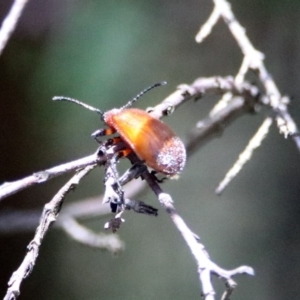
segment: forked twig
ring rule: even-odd
[[[209,35],[219,19],[222,18],[225,22],[234,37],[244,56],[240,69],[235,78],[235,83],[240,84],[244,82],[247,71],[252,70],[256,72],[260,81],[263,86],[265,91],[264,104],[269,106],[274,113],[279,131],[285,138],[289,137],[293,139],[300,152],[300,137],[298,129],[287,108],[289,101],[288,97],[283,97],[280,92],[272,77],[268,72],[263,62],[264,58],[264,54],[255,49],[250,40],[246,35],[246,31],[239,23],[232,11],[231,6],[227,0],[213,0],[214,4],[214,8],[212,14],[206,22],[200,29],[196,37],[196,41],[200,43]],[[265,120],[255,136],[256,141],[249,143],[245,150],[240,156],[238,160],[226,175],[224,180],[216,190],[217,193],[220,193],[230,181],[239,171],[242,167],[250,158],[255,148],[260,145],[267,134],[271,124],[268,127]],[[211,116],[221,108],[228,106],[232,98],[232,93],[224,94],[224,96],[211,112]],[[241,163],[241,159],[247,156],[249,157]],[[265,134],[259,134],[263,130]],[[235,167],[239,164],[239,170]],[[270,120],[268,117],[266,120]]]
[[[59,213],[64,199],[67,194],[78,185],[81,179],[89,173],[92,169],[96,167],[96,164],[86,167],[80,171],[67,182],[58,192],[53,198],[50,202],[45,205],[40,221],[40,223],[37,229],[34,237],[27,247],[28,251],[23,261],[20,266],[12,275],[8,283],[9,287],[5,296],[4,300],[16,300],[20,293],[20,286],[23,280],[28,276],[29,276],[36,262],[39,253],[39,249],[44,238],[51,224],[55,222],[57,217]]]
[[[199,236],[192,232],[185,222],[178,213],[173,205],[173,201],[170,195],[163,192],[157,181],[147,171],[143,176],[153,191],[157,196],[160,203],[165,209],[167,213],[168,213],[174,224],[184,239],[192,254],[196,261],[198,270],[199,278],[202,288],[203,295],[205,300],[215,300],[215,292],[211,280],[211,275],[214,275],[224,280],[225,280],[227,287],[229,284],[231,288],[234,288],[235,283],[232,278],[234,276],[240,274],[254,275],[254,269],[248,266],[241,266],[232,270],[226,270],[218,266],[210,259],[209,255],[204,246],[200,241]]]

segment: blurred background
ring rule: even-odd
[[[211,12],[213,6],[210,0],[148,1],[127,0],[121,1],[90,1],[30,0],[15,30],[0,59],[0,182],[16,180],[37,171],[94,153],[97,145],[89,135],[103,125],[96,114],[71,104],[50,101],[54,95],[64,95],[76,98],[104,110],[121,106],[145,87],[157,81],[166,80],[169,84],[146,95],[134,106],[144,108],[157,104],[182,83],[190,83],[198,77],[236,74],[241,63],[242,55],[227,27],[220,21],[210,36],[200,45],[196,44],[194,37]],[[300,154],[291,140],[285,140],[274,125],[269,135],[248,164],[220,197],[214,194],[215,188],[264,119],[265,113],[244,116],[226,129],[222,136],[211,141],[191,157],[179,181],[169,181],[163,185],[164,190],[172,195],[179,212],[193,231],[199,234],[213,260],[222,267],[230,269],[244,264],[251,265],[256,271],[255,277],[237,277],[238,287],[232,299],[297,299],[300,294],[299,278],[300,274]],[[64,232],[54,229],[46,236],[33,272],[21,287],[21,299],[112,299],[200,299],[200,290],[195,262],[187,247],[166,213],[160,208],[157,218],[127,212],[119,235],[126,244],[125,251],[116,256],[80,245],[66,236]],[[236,0],[230,1],[237,18],[245,28],[255,47],[266,55],[265,63],[282,93],[292,97],[290,111],[296,122],[300,124],[299,84],[300,50],[300,2],[295,0],[283,1]],[[27,246],[35,231],[24,226],[22,231],[9,230],[19,219],[10,219],[0,234],[0,292],[4,296],[9,278],[19,265],[25,254]],[[68,174],[41,185],[29,188],[0,202],[0,214],[3,221],[8,213],[16,211],[42,211],[43,206],[72,175]],[[196,102],[190,101],[165,120],[183,139],[195,123],[206,116],[218,98],[208,97]],[[99,168],[83,180],[79,188],[66,199],[70,202],[99,195],[103,192],[102,180],[103,170]],[[86,226],[100,232],[108,217],[85,222]],[[4,19],[13,1],[1,0],[0,5],[0,20]],[[139,198],[154,206],[159,207],[155,196],[150,191]],[[213,282],[219,294],[223,289],[223,283],[214,277]]]

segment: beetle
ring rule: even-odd
[[[150,90],[158,86],[165,85],[167,82],[159,82],[145,89],[121,108],[115,108],[103,113],[98,109],[72,98],[57,96],[52,99],[70,101],[85,107],[100,114],[108,128],[100,129],[93,133],[92,137],[96,138],[100,136],[105,136],[117,133],[121,139],[127,146],[125,150],[121,150],[121,156],[126,156],[133,151],[138,157],[142,161],[156,172],[162,173],[171,177],[178,174],[183,170],[186,160],[186,151],[183,143],[178,136],[174,133],[170,127],[158,119],[155,118],[143,110],[129,107],[143,95]]]

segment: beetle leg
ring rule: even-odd
[[[101,143],[98,138],[98,137],[102,136],[111,135],[117,131],[115,130],[114,129],[109,127],[110,128],[104,128],[96,130],[95,132],[91,134],[91,138],[92,137],[99,143]]]
[[[127,157],[131,152],[132,154],[132,150],[130,148],[126,148],[126,149],[119,151],[119,156],[120,158],[123,157]]]
[[[132,152],[132,150],[128,148],[124,142],[121,138],[122,137],[114,137],[107,140],[103,143],[106,147],[115,146],[113,145],[118,145],[118,146],[115,151],[116,151],[118,155],[117,156],[118,159],[125,156],[130,155],[128,154]]]
[[[162,183],[169,178],[165,177],[164,177],[160,179],[156,176],[157,172],[153,170],[152,169],[151,174],[154,178],[156,182],[157,180],[158,183]]]
[[[119,151],[118,152],[117,158],[120,159],[118,158],[127,157],[131,152],[132,154],[132,150],[131,149],[126,147],[125,149],[122,149]],[[116,137],[109,139],[106,143],[106,145],[111,146],[111,145],[115,145],[120,142],[122,142],[124,141],[120,138],[122,137]]]

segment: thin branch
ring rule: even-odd
[[[223,96],[217,103],[214,107],[210,112],[210,116],[212,116],[217,113],[219,112],[219,110],[227,107],[231,101],[234,95],[230,92],[228,92],[223,95]],[[243,62],[237,75],[236,75],[234,80],[236,85],[242,85],[245,80],[246,73],[248,72],[249,68],[249,63],[248,59],[244,58]]]
[[[72,218],[76,220],[83,220],[97,218],[112,214],[108,204],[103,204],[103,195],[98,195],[100,196],[85,199],[70,203],[66,203],[63,207],[58,219],[53,228],[60,229],[66,229],[60,223],[64,223],[64,219]],[[1,234],[7,234],[29,232],[34,231],[38,224],[40,216],[40,212],[39,208],[34,210],[6,211],[5,210],[0,213],[0,230]],[[145,181],[139,180],[135,180],[128,183],[124,186],[124,192],[127,198],[132,199],[136,198],[141,193],[145,190],[147,186]]]
[[[230,92],[231,97],[231,101],[227,103],[227,105],[219,108],[209,115],[206,119],[199,121],[195,129],[190,132],[186,146],[188,155],[193,154],[195,150],[207,142],[212,138],[220,135],[226,127],[238,117],[246,113],[251,113],[255,111],[255,106],[260,103],[260,93],[257,87],[245,82],[238,84],[233,77],[227,76],[229,77],[222,77],[200,78],[194,81],[191,85],[182,87],[187,90],[189,95],[196,98],[210,93],[215,94],[221,94]]]
[[[238,73],[235,78],[236,84],[241,84],[245,79],[247,72],[251,69],[255,71],[265,90],[266,95],[261,100],[261,102],[271,107],[273,112],[275,113],[277,125],[280,133],[284,135],[285,138],[290,137],[293,139],[299,151],[300,151],[300,136],[296,124],[289,113],[287,106],[289,102],[289,98],[281,96],[280,92],[271,76],[268,72],[263,62],[264,58],[264,54],[255,49],[250,40],[246,35],[246,31],[237,20],[232,11],[231,6],[227,0],[213,0],[215,5],[212,13],[210,17],[202,27],[196,37],[196,41],[200,43],[205,37],[211,33],[212,29],[216,24],[220,17],[222,17],[234,37],[244,56],[242,64]],[[219,194],[231,180],[240,170],[249,159],[245,159],[242,164],[241,159],[246,157],[245,152],[243,152],[240,156],[237,162],[229,171],[223,181],[215,191]],[[223,96],[210,113],[211,118],[220,110],[228,106],[232,99],[232,93],[228,92]],[[254,146],[253,139],[245,151],[250,151],[247,155],[252,155],[253,150],[259,146],[267,133],[267,131],[264,131],[264,135],[256,135],[255,147],[250,150],[251,145]],[[266,120],[261,126],[258,133],[263,129],[267,129]],[[262,138],[259,142],[258,138]],[[237,163],[240,166],[237,168]]]
[[[229,92],[237,96],[241,96],[248,100],[252,99],[252,102],[257,102],[260,95],[259,89],[255,86],[245,81],[241,83],[237,83],[232,76],[223,77],[219,76],[214,76],[216,77],[199,78],[189,85],[185,84],[178,85],[178,89],[166,98],[159,104],[153,108],[148,109],[150,114],[154,117],[159,118],[165,115],[168,115],[181,105],[187,101],[193,99],[197,100],[201,98],[206,95],[213,94],[217,95],[222,94]]]
[[[224,279],[227,283],[231,280],[233,283],[232,277],[239,274],[254,275],[254,270],[248,266],[241,266],[233,270],[226,270],[221,268],[212,261],[211,260],[203,244],[200,243],[200,238],[192,232],[185,222],[178,213],[174,207],[172,197],[168,194],[164,193],[153,177],[149,172],[145,172],[143,176],[153,191],[157,196],[159,201],[171,218],[174,224],[183,237],[197,263],[200,283],[201,282],[203,294],[205,300],[215,300],[215,292],[211,280],[211,275],[215,275],[220,278]]]
[[[186,147],[188,156],[192,155],[194,152],[212,139],[216,137],[220,137],[225,129],[235,120],[243,114],[252,112],[251,107],[244,98],[240,97],[235,97],[229,104],[217,113],[212,116],[210,116],[205,119],[198,122],[196,128],[192,129],[189,134],[188,139],[186,143]]]
[[[214,8],[210,16],[206,22],[202,25],[198,33],[195,38],[196,42],[200,43],[208,36],[209,36],[214,26],[215,26],[219,19],[221,14],[218,7],[216,6],[214,6]]]
[[[109,252],[116,253],[122,251],[125,247],[123,242],[120,239],[118,235],[114,234],[95,233],[95,232],[80,224],[74,218],[65,216],[60,221],[60,227],[74,240],[84,245],[109,251]]]
[[[232,34],[235,38],[244,55],[249,62],[249,67],[257,72],[259,78],[265,89],[270,105],[273,109],[276,115],[276,119],[279,130],[285,137],[292,137],[299,151],[300,151],[300,136],[296,124],[289,113],[287,107],[288,101],[286,101],[286,97],[282,97],[278,88],[265,66],[263,62],[264,56],[262,53],[255,49],[246,34],[246,30],[241,26],[232,12],[230,4],[225,0],[213,0],[216,6],[219,10],[223,19],[227,25]]]
[[[15,0],[8,14],[5,18],[1,26],[0,31],[0,55],[1,55],[8,41],[14,30],[22,12],[28,0]]]
[[[267,135],[269,131],[270,126],[271,126],[273,121],[271,117],[267,117],[264,121],[256,133],[250,140],[248,144],[242,153],[240,154],[238,159],[233,166],[227,173],[224,178],[219,184],[215,191],[217,194],[221,194],[226,187],[231,181],[240,171],[245,164],[250,160],[255,149],[259,147]]]
[[[4,198],[9,196],[20,191],[33,185],[43,183],[55,177],[77,169],[81,168],[97,163],[101,163],[103,160],[103,158],[98,156],[96,152],[95,154],[70,162],[42,171],[40,171],[22,179],[12,182],[7,182],[3,183],[0,187],[0,200],[4,199]]]
[[[31,186],[37,184],[43,183],[55,177],[77,169],[80,169],[87,166],[95,164],[99,165],[103,164],[113,156],[117,152],[124,147],[124,143],[121,142],[108,148],[105,144],[100,146],[97,150],[95,154],[67,163],[41,171],[17,181],[9,182],[4,182],[0,187],[0,200],[11,195]]]
[[[96,165],[96,164],[86,167],[80,171],[67,182],[58,192],[49,203],[44,206],[44,210],[40,220],[40,224],[37,229],[33,240],[29,243],[28,247],[28,251],[23,261],[20,266],[12,275],[8,283],[9,287],[5,296],[4,300],[15,300],[20,294],[20,286],[23,280],[28,276],[29,276],[36,262],[39,253],[39,249],[44,238],[51,224],[55,222],[61,208],[64,199],[68,192],[69,192],[77,186],[82,178],[88,174]]]

